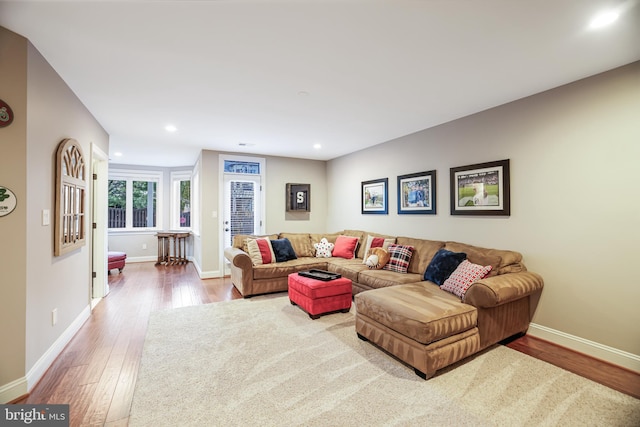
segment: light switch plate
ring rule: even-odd
[[[48,226],[50,223],[50,212],[48,209],[44,209],[43,211],[42,209],[42,225],[44,226]]]

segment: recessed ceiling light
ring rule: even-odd
[[[317,143],[313,145],[313,148],[317,150],[321,149],[322,147],[322,145],[318,143]]]
[[[589,29],[599,29],[609,25],[617,20],[620,15],[618,11],[612,10],[608,10],[610,11],[605,11],[598,14],[592,19],[589,25]]]
[[[120,157],[124,154],[120,152],[116,152],[115,151],[114,156],[119,157]]]
[[[306,91],[302,90],[303,91],[299,91],[298,94],[299,96],[306,97],[310,95],[310,93]]]
[[[167,125],[166,127],[165,125],[165,130],[169,132],[176,132],[177,130],[177,128],[173,125]]]

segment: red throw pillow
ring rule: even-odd
[[[332,257],[339,257],[347,259],[352,259],[355,255],[355,251],[358,243],[358,239],[359,238],[341,235],[337,237],[334,248],[332,252]]]

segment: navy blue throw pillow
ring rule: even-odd
[[[276,258],[276,262],[283,262],[289,260],[297,259],[297,257],[290,242],[286,237],[281,239],[270,240]]]
[[[441,248],[435,255],[431,261],[424,274],[424,279],[432,282],[440,286],[444,283],[444,282],[467,257],[466,253],[458,253],[449,251]]]

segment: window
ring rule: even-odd
[[[171,172],[171,229],[191,228],[191,199],[191,172]]]
[[[57,172],[55,205],[56,209],[56,220],[54,250],[55,256],[59,256],[83,246],[85,242],[85,218],[86,170],[84,158],[81,147],[75,139],[65,139],[59,144],[56,156]]]
[[[232,160],[224,160],[224,172],[227,173],[252,174],[261,174],[261,163],[258,161]]]
[[[199,190],[200,186],[199,181],[199,177],[200,163],[198,162],[195,167],[193,173],[191,180],[191,192],[192,196],[191,203],[192,203],[191,210],[191,229],[194,234],[199,235],[200,230],[199,229]]]
[[[114,170],[110,173],[108,185],[108,228],[114,230],[120,230],[124,231],[158,229],[161,224],[161,192],[162,172]]]

